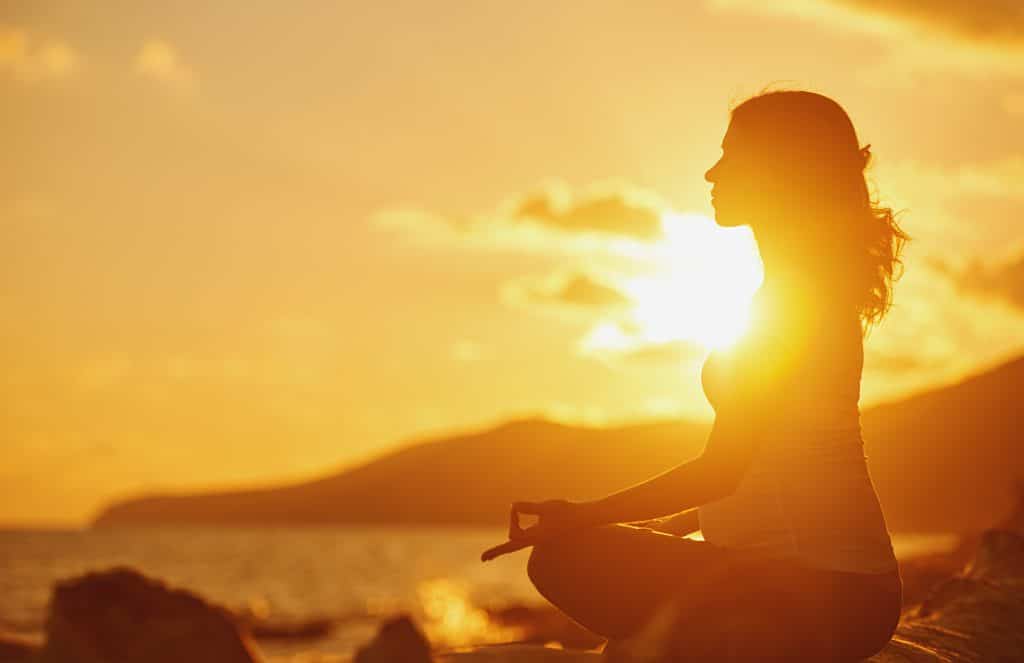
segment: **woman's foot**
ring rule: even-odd
[[[601,652],[603,662],[612,663],[617,663],[626,660],[621,657],[621,643],[617,640],[608,639],[605,643]]]

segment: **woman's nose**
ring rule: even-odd
[[[720,161],[715,163],[712,167],[707,170],[704,177],[707,182],[714,183],[717,169]]]

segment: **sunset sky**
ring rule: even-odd
[[[667,2],[298,2],[52,3],[29,0],[0,8],[0,350],[2,354],[0,524],[83,524],[108,500],[140,492],[254,485],[310,477],[364,461],[399,443],[534,415],[594,426],[712,414],[696,377],[705,352],[742,328],[743,303],[758,282],[756,253],[748,230],[715,227],[704,173],[718,158],[730,107],[766,87],[813,89],[838,100],[874,154],[869,180],[911,235],[891,314],[867,341],[861,408],[954,380],[1024,352],[1024,10],[1009,2],[835,0]]]

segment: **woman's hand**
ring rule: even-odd
[[[497,557],[532,545],[562,532],[589,524],[584,505],[563,500],[549,500],[542,502],[513,502],[510,513],[509,540],[482,553],[481,560],[486,562]],[[518,517],[520,513],[538,515],[540,519],[537,524],[525,529],[520,527]]]
[[[586,522],[581,504],[559,499],[537,502],[516,501],[512,503],[508,536],[511,541],[536,542],[568,530],[584,526]],[[529,514],[539,516],[539,521],[534,525],[525,529],[521,528],[519,522],[518,514]]]

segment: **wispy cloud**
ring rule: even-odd
[[[865,344],[864,391],[870,401],[893,397],[937,384],[946,383],[1019,354],[1024,348],[1024,312],[1000,297],[970,292],[936,260],[910,258],[903,278],[896,285],[893,309],[877,330],[872,331]]]
[[[82,58],[78,52],[66,42],[56,38],[39,36],[26,29],[0,25],[0,72],[6,72],[16,80],[28,83],[69,77],[81,67]]]
[[[382,210],[370,216],[369,225],[380,230],[399,233],[413,241],[434,245],[453,245],[482,249],[512,249],[542,252],[592,252],[616,246],[623,248],[629,244],[651,245],[664,237],[662,219],[667,206],[657,195],[619,181],[604,181],[582,191],[574,192],[565,183],[555,181],[538,191],[500,201],[493,210],[473,215],[447,215],[412,206],[395,207]]]
[[[865,389],[875,396],[894,395],[949,381],[1023,351],[1024,325],[1024,263],[1020,219],[1024,209],[1024,155],[1017,154],[998,159],[944,166],[912,160],[878,163],[873,175],[880,184],[882,200],[901,211],[901,224],[913,237],[904,255],[905,274],[895,287],[894,307],[880,328],[872,333],[865,346]],[[1002,246],[1004,252],[992,253],[992,246]]]
[[[180,90],[189,90],[193,88],[196,82],[195,73],[183,61],[175,47],[165,40],[157,38],[149,38],[142,44],[134,59],[134,69],[138,74],[174,87]]]
[[[904,226],[913,236],[915,249],[945,258],[958,259],[992,245],[1005,245],[1020,240],[1020,219],[1024,209],[1024,154],[1013,154],[996,160],[963,163],[953,166],[943,166],[912,160],[879,163],[871,176],[881,183],[880,195],[886,203],[903,212]]]
[[[830,0],[833,4],[850,7],[858,10],[878,14],[909,23],[935,28],[953,37],[985,45],[999,43],[1011,46],[1024,47],[1024,5],[1015,0],[975,0],[968,2],[953,0]]]
[[[1006,260],[987,262],[977,258],[973,259],[964,267],[958,268],[943,262],[937,263],[965,292],[999,298],[1024,311],[1024,252],[1014,257]]]
[[[739,11],[756,15],[788,16],[798,20],[812,21],[838,29],[877,36],[887,44],[888,52],[879,65],[863,71],[862,76],[876,83],[905,84],[908,76],[923,71],[951,71],[974,77],[1008,76],[1024,77],[1024,10],[1017,0],[982,0],[975,2],[958,2],[951,0],[790,0],[779,2],[762,2],[758,0],[707,0],[708,7],[720,11]]]
[[[604,192],[591,198],[572,202],[564,201],[560,203],[550,195],[544,194],[528,198],[516,208],[511,218],[518,223],[536,223],[566,232],[590,232],[629,237],[649,241],[657,240],[663,236],[660,212],[650,206],[629,200],[624,192]]]
[[[706,348],[695,342],[683,339],[653,339],[645,336],[644,332],[627,320],[605,321],[594,326],[577,344],[577,353],[581,356],[599,360],[613,366],[623,366],[631,364],[642,365],[656,364],[660,365],[675,364],[700,360],[707,354]]]
[[[660,364],[681,363],[701,359],[707,354],[707,350],[702,346],[694,342],[683,340],[671,340],[671,341],[643,343],[622,353],[620,360],[632,362],[649,362]]]
[[[864,359],[864,370],[885,373],[903,374],[928,367],[929,363],[919,355],[904,353],[897,353],[873,347],[866,349]]]
[[[501,293],[506,303],[515,306],[552,306],[599,314],[610,314],[624,309],[630,305],[631,301],[629,297],[613,285],[583,272],[558,273],[541,278],[518,279],[506,283]]]

